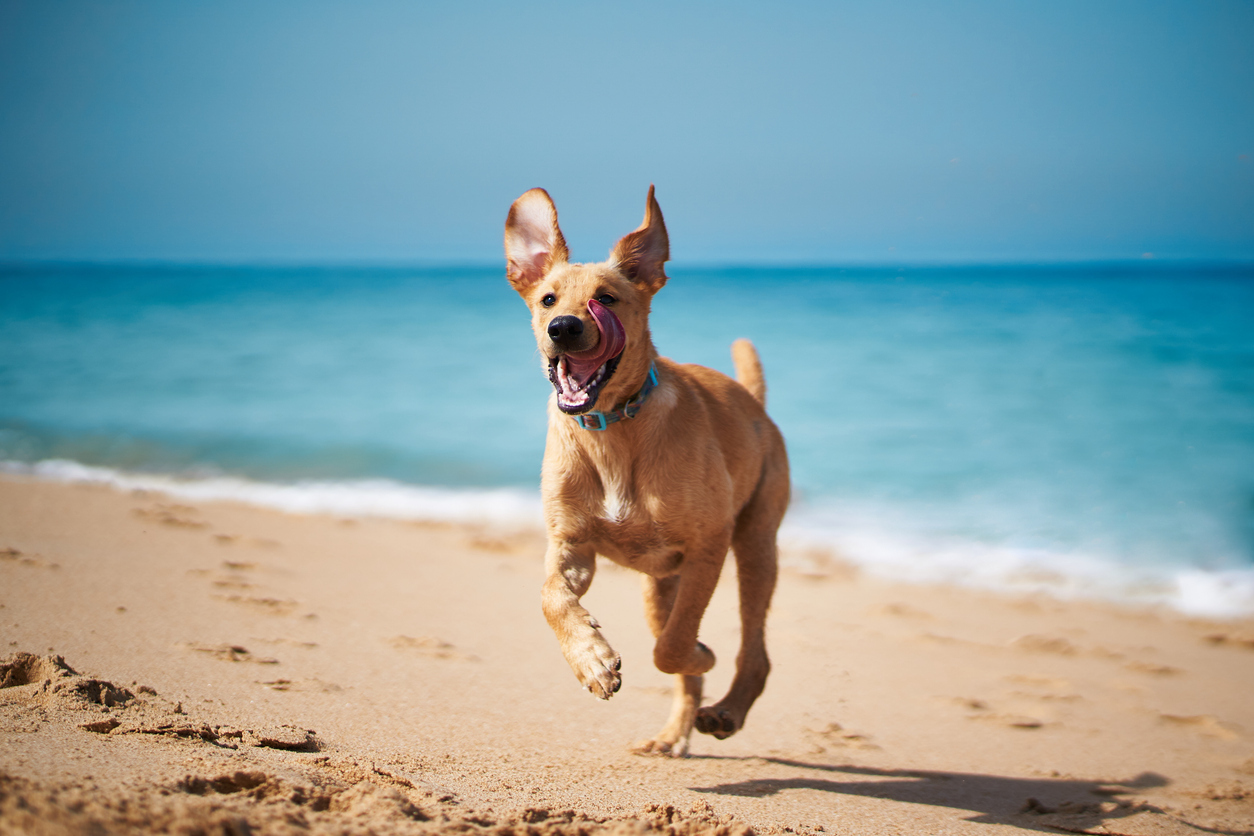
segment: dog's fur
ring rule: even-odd
[[[602,336],[587,302],[604,299],[626,331],[626,345],[594,399],[576,412],[616,409],[640,391],[654,362],[659,383],[636,417],[612,424],[604,431],[586,431],[552,399],[542,475],[543,506],[549,542],[542,599],[544,612],[576,677],[592,694],[606,700],[621,687],[620,659],[580,601],[593,579],[598,554],[643,573],[646,618],[655,637],[654,662],[659,670],[676,675],[676,696],[670,719],[658,735],[633,747],[639,752],[683,756],[693,727],[721,739],[740,730],[770,671],[763,629],[777,574],[776,532],[789,501],[789,470],[783,438],[765,411],[765,384],[755,348],[742,339],[731,347],[739,382],[703,366],[679,364],[657,355],[647,326],[652,296],[665,284],[669,245],[661,212],[650,186],[643,224],[618,242],[605,263],[571,263],[551,197],[542,188],[529,190],[512,205],[504,230],[509,281],[531,309],[532,324],[548,375],[568,352],[593,352]],[[698,629],[729,549],[734,550],[739,584],[742,636],[735,677],[725,698],[712,706],[700,707],[703,676],[715,663],[714,654],[698,640]],[[583,334],[560,345],[549,336],[548,325],[557,316],[579,317]]]

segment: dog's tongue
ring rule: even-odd
[[[582,385],[607,361],[619,355],[625,347],[626,340],[624,328],[614,313],[599,301],[594,299],[588,301],[587,306],[600,331],[600,340],[594,348],[580,352],[570,352],[565,355],[568,372]]]

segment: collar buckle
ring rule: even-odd
[[[613,410],[608,412],[592,411],[579,415],[571,416],[581,428],[591,431],[605,431],[610,424],[626,419],[630,419],[636,417],[653,390],[658,384],[658,380],[655,364],[651,363],[649,373],[643,386],[621,409]]]
[[[607,429],[610,422],[605,413],[595,411],[575,416],[572,416],[582,429],[593,431],[603,431]]]

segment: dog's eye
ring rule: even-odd
[[[616,298],[608,294],[604,294],[596,299],[602,304],[608,306],[613,304],[617,301]]]
[[[543,306],[547,308],[551,307],[555,304],[557,300],[555,295],[550,293],[542,297],[541,302]]]

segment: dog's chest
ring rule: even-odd
[[[669,563],[676,551],[676,544],[667,536],[666,527],[660,517],[662,502],[633,469],[630,462],[602,461],[595,463],[602,490],[600,501],[590,503],[588,510],[592,519],[593,533],[599,552],[616,561],[649,573],[670,571]]]
[[[608,524],[620,524],[625,522],[631,515],[635,507],[635,486],[630,462],[625,463],[601,461],[597,463],[597,471],[603,491],[601,506],[597,515],[598,519]]]

